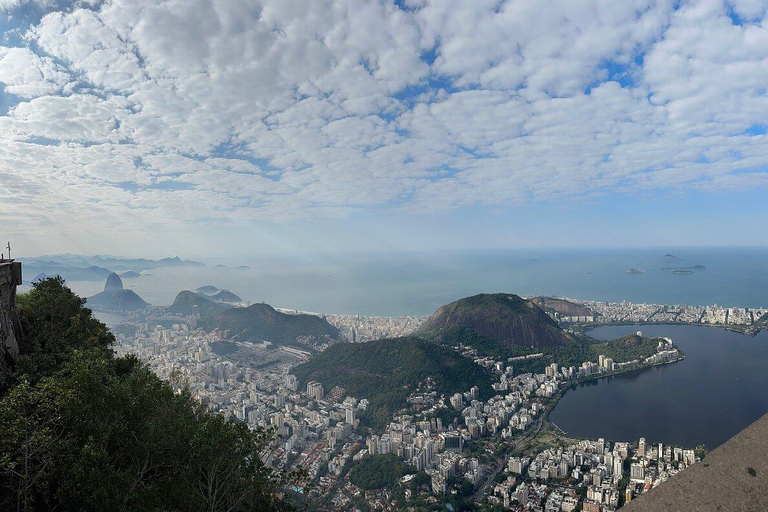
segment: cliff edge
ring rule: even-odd
[[[19,346],[21,334],[21,329],[15,307],[16,289],[22,282],[22,268],[21,263],[3,259],[0,263],[0,387],[4,385],[7,378],[14,368],[19,352]]]

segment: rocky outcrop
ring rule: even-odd
[[[121,278],[115,273],[111,273],[107,278],[105,285],[104,292],[111,292],[120,291],[124,289],[124,287]]]
[[[15,307],[16,287],[22,283],[22,273],[21,262],[0,261],[0,387],[4,385],[5,381],[14,368],[19,352],[19,347],[21,339],[21,329]]]
[[[121,279],[117,274],[111,273],[106,279],[104,291],[86,299],[89,307],[112,311],[137,311],[145,308],[149,305],[141,297],[131,290],[125,290]]]
[[[450,344],[464,343],[468,344],[473,335],[478,335],[488,340],[493,340],[507,346],[515,345],[535,348],[564,346],[570,344],[573,340],[571,336],[565,332],[537,305],[514,294],[482,294],[462,299],[441,307],[416,331],[416,335]]]

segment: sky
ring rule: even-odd
[[[768,245],[768,32],[767,1],[563,0],[443,0],[240,0],[112,1],[0,0],[0,236],[11,240],[19,254],[104,253],[147,257],[321,252],[577,246]]]

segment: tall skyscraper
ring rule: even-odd
[[[345,411],[345,417],[346,415],[345,422],[353,426],[356,418],[356,411],[352,407],[348,407]]]

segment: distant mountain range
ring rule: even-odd
[[[220,289],[211,285],[207,285],[199,288],[196,291],[207,298],[217,302],[232,303],[239,303],[243,302],[242,298],[235,294],[227,290]]]
[[[225,290],[221,290],[221,291],[209,297],[217,302],[232,303],[239,303],[243,302],[241,298],[237,295],[229,291]]]
[[[50,255],[33,258],[18,258],[24,265],[26,275],[35,276],[39,274],[45,274],[49,276],[59,275],[69,281],[101,281],[114,271],[131,271],[136,274],[125,277],[138,277],[138,272],[162,267],[205,266],[201,263],[188,260],[183,260],[178,257],[157,260],[141,259],[129,259],[110,256],[89,256],[65,254]]]

